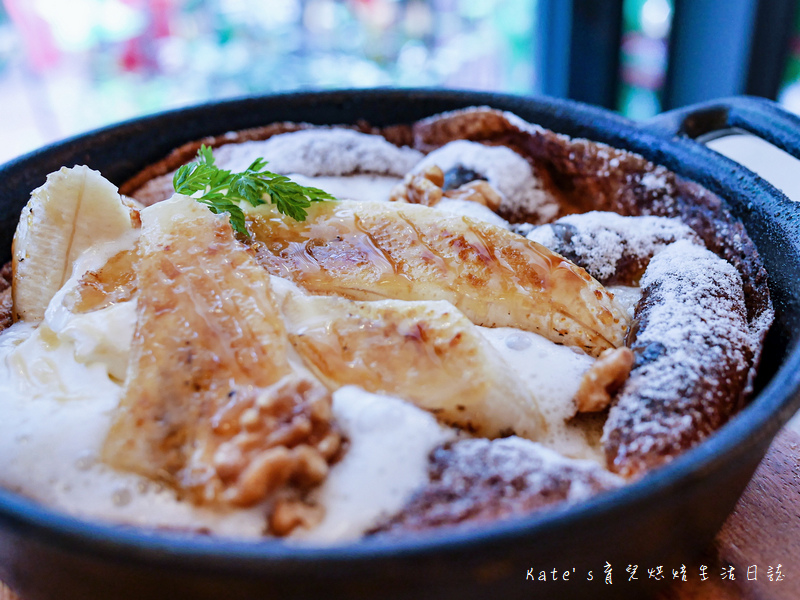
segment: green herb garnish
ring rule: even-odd
[[[285,176],[264,170],[268,162],[261,158],[256,159],[244,172],[236,173],[216,167],[211,147],[201,145],[195,161],[179,168],[173,178],[173,187],[177,193],[193,197],[197,201],[208,206],[213,213],[218,214],[228,212],[232,229],[249,238],[245,225],[245,214],[237,202],[244,201],[255,207],[266,203],[265,199],[266,195],[280,212],[298,221],[304,221],[307,216],[306,210],[313,202],[337,199],[319,188],[301,186]]]

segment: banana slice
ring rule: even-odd
[[[190,198],[177,196],[142,211],[142,229],[136,266],[138,283],[137,320],[123,397],[115,413],[103,450],[103,459],[116,468],[133,471],[170,484],[195,502],[249,506],[287,485],[307,489],[326,477],[329,462],[339,449],[339,434],[331,429],[330,394],[308,371],[289,360],[289,341],[271,291],[270,278],[241,243],[236,240],[225,216],[217,216]]]
[[[132,229],[132,209],[123,204],[116,187],[97,172],[85,166],[64,168],[48,176],[45,184],[32,192],[31,198],[23,210],[13,241],[13,319],[35,322],[42,320],[47,306],[54,295],[71,275],[75,259],[90,246],[119,239],[124,233]]]
[[[487,326],[508,326],[533,331],[557,343],[576,346],[595,356],[608,348],[622,346],[630,319],[621,304],[583,269],[538,244],[499,227],[460,216],[450,215],[425,206],[390,203],[344,201],[313,204],[305,222],[295,222],[267,204],[249,211],[257,258],[271,274],[288,278],[312,293],[338,295],[357,300],[397,299],[406,300],[448,300],[475,324]]]
[[[308,296],[289,284],[296,291],[285,295],[281,307],[291,343],[313,372],[332,390],[352,383],[370,392],[399,397],[433,413],[444,422],[461,427],[480,436],[495,437],[513,434],[537,440],[543,433],[545,425],[537,403],[516,375],[474,325],[448,301],[420,302],[392,300],[361,302],[326,296]]]
[[[75,287],[65,295],[65,304],[71,312],[78,313],[90,312],[104,308],[112,304],[129,300],[135,295],[137,283],[135,269],[135,263],[137,256],[135,249],[126,249],[112,255],[104,265],[97,269],[90,269],[83,274]]]

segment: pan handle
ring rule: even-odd
[[[739,129],[752,133],[795,157],[800,159],[800,117],[788,112],[775,102],[757,97],[740,96],[715,100],[676,109],[660,114],[644,123],[645,128],[657,135],[670,138],[678,136],[695,139],[722,130]]]

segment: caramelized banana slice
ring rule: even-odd
[[[536,440],[543,432],[544,422],[536,401],[504,360],[471,322],[448,302],[412,302],[392,300],[359,302],[333,297],[309,297],[292,286],[296,292],[285,294],[282,310],[292,344],[317,376],[333,390],[348,384],[358,385],[367,391],[399,397],[433,413],[444,422],[461,427],[483,437],[497,437],[513,434]]]
[[[258,260],[272,274],[290,279],[311,292],[343,296],[357,300],[395,299],[410,300],[448,300],[474,323],[487,326],[511,326],[535,332],[555,342],[579,347],[596,356],[604,349],[621,346],[629,324],[625,311],[610,294],[581,268],[536,243],[498,227],[459,216],[453,216],[424,206],[361,202],[314,203],[305,222],[296,222],[267,205],[250,210],[251,226]]]
[[[13,243],[13,307],[15,320],[41,321],[48,304],[58,290],[71,275],[75,259],[90,246],[116,240],[134,227],[135,211],[124,204],[115,186],[98,173],[85,166],[77,166],[71,169],[65,168],[48,176],[45,184],[32,192],[30,200],[22,212]]]
[[[225,216],[216,216],[193,200],[178,196],[143,211],[137,270],[139,292],[136,327],[124,394],[103,447],[103,459],[113,466],[165,481],[198,503],[228,503],[245,506],[260,501],[287,483],[302,489],[319,483],[327,474],[327,462],[339,448],[339,436],[330,429],[330,393],[309,374],[292,366],[287,357],[288,339],[271,292],[269,277],[235,238]]]
[[[130,300],[136,292],[136,276],[134,268],[134,263],[137,258],[135,250],[124,250],[112,256],[100,269],[86,271],[82,276],[75,289],[67,294],[66,303],[74,313],[83,313],[101,309],[112,304]]]

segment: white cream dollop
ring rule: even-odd
[[[537,334],[512,328],[492,328],[480,327],[481,331],[519,376],[536,399],[547,424],[547,434],[537,441],[565,456],[572,458],[591,459],[605,466],[604,458],[595,440],[583,426],[569,422],[576,412],[576,406],[573,399],[580,385],[583,374],[595,362],[594,358],[578,350],[556,344]]]
[[[314,530],[297,532],[295,536],[300,539],[322,543],[338,542],[356,539],[380,520],[399,511],[413,493],[428,482],[428,456],[436,446],[456,437],[456,432],[439,424],[433,415],[397,398],[368,393],[356,386],[344,386],[333,394],[333,413],[337,423],[343,429],[349,440],[349,447],[341,461],[333,466],[326,481],[313,493],[317,502],[325,507],[325,518]]]

